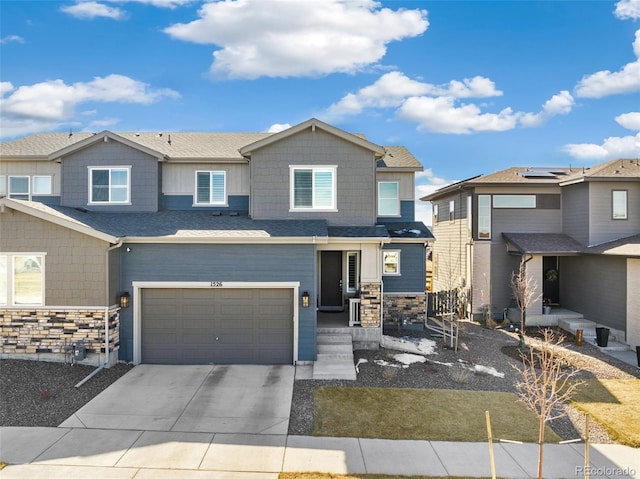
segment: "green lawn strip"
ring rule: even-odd
[[[313,435],[320,436],[443,441],[459,441],[480,442],[487,441],[485,410],[490,412],[493,440],[505,439],[527,442],[538,442],[538,420],[513,393],[476,391],[412,389],[380,388],[352,388],[324,387],[316,389]],[[545,442],[557,442],[562,440],[547,426]]]
[[[636,379],[626,380],[604,380],[591,379],[579,388],[572,398],[574,407],[588,414],[606,428],[612,438],[619,443],[633,447],[640,447],[640,421],[631,418],[640,418],[640,380]]]

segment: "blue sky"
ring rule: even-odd
[[[503,1],[231,0],[221,1],[179,0],[1,1],[0,6],[0,127],[3,141],[43,131],[275,131],[315,116],[347,131],[364,133],[373,143],[406,146],[423,164],[426,171],[418,176],[418,198],[451,182],[513,166],[587,166],[614,158],[640,157],[640,0],[600,1]],[[418,207],[418,218],[427,220],[428,206]]]

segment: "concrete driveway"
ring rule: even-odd
[[[89,402],[63,423],[59,427],[102,429],[224,433],[268,434],[273,435],[287,434],[295,373],[295,366],[225,365],[170,366],[166,365],[138,365]]]

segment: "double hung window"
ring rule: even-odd
[[[400,250],[383,250],[383,275],[400,275]]]
[[[612,190],[612,219],[627,219],[627,190]]]
[[[378,216],[400,216],[399,183],[395,181],[380,181],[378,184]]]

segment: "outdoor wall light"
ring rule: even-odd
[[[302,295],[302,307],[304,308],[308,308],[309,306],[310,297],[308,292],[306,290]]]
[[[129,307],[130,303],[130,296],[128,292],[123,292],[118,297],[120,308],[125,308]]]

